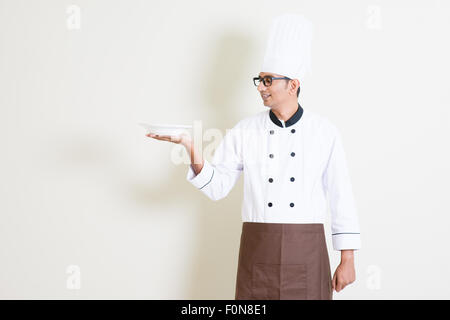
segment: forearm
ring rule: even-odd
[[[350,250],[341,250],[341,262],[353,262],[354,260],[354,250],[352,249]]]
[[[203,167],[204,163],[203,158],[200,152],[197,151],[194,147],[194,143],[189,143],[185,145],[185,147],[190,157],[191,165],[191,166],[197,176],[200,173]]]

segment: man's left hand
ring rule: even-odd
[[[353,255],[347,259],[341,259],[341,262],[338,267],[337,267],[332,280],[332,288],[338,292],[345,288],[349,284],[353,283],[356,277],[355,274]]]

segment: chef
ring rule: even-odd
[[[186,136],[159,136],[148,134],[152,138],[184,144],[190,155],[191,160],[186,179],[213,201],[226,197],[243,172],[244,178],[244,194],[241,212],[243,221],[238,261],[235,299],[333,299],[333,289],[338,292],[355,280],[354,250],[360,249],[360,234],[358,218],[341,135],[337,127],[326,118],[299,104],[300,82],[310,70],[312,31],[312,23],[302,16],[294,14],[285,14],[275,18],[271,25],[261,72],[253,80],[267,109],[240,121],[229,131],[216,149],[211,163],[195,150],[193,142]],[[324,223],[327,213],[327,203],[331,213],[331,234],[333,249],[341,252],[341,260],[332,278],[324,228]]]

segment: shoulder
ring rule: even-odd
[[[304,113],[302,119],[304,115],[304,119],[299,120],[301,121],[304,120],[304,124],[307,129],[315,132],[323,136],[334,138],[334,137],[340,133],[336,125],[327,117],[315,111],[311,111],[310,109],[304,109]]]

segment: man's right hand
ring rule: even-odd
[[[149,133],[145,135],[158,140],[173,142],[171,143],[181,144],[185,147],[190,157],[191,161],[191,166],[197,176],[203,168],[204,162],[203,158],[200,152],[195,152],[193,143],[189,136],[185,134],[182,134],[178,136],[162,135],[158,135]]]
[[[192,143],[188,135],[184,134],[182,134],[177,136],[163,135],[158,135],[149,133],[145,135],[147,136],[158,140],[172,142],[177,144],[181,144],[187,148],[191,148],[190,147]]]

